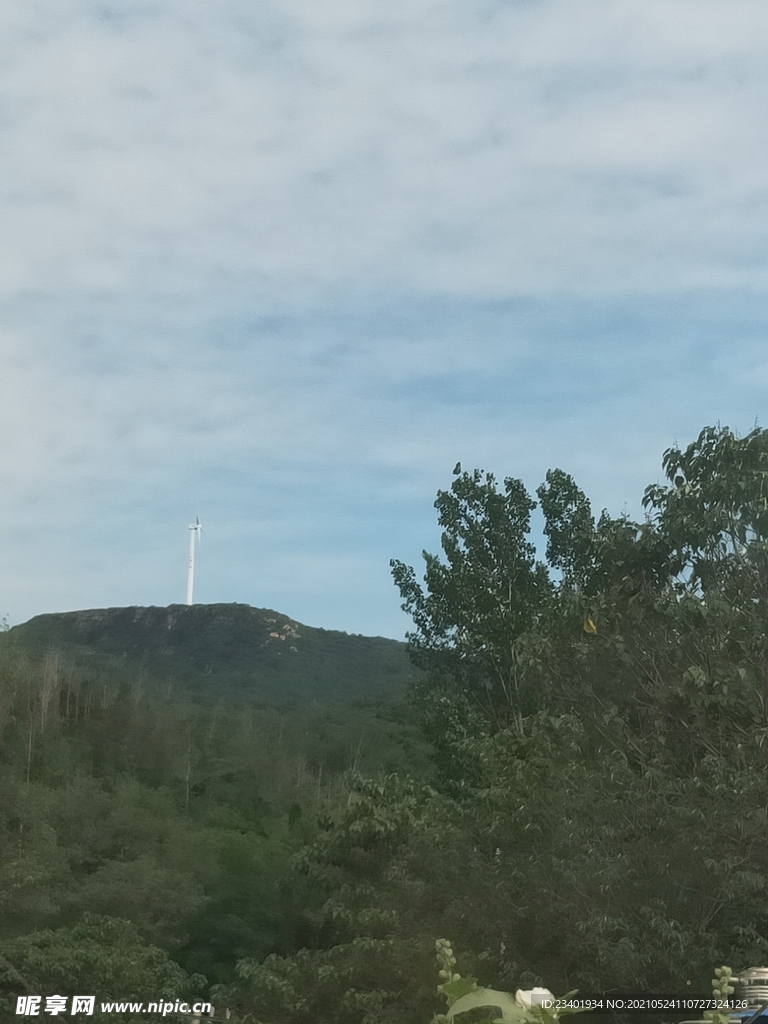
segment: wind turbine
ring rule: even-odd
[[[200,544],[201,539],[202,527],[198,517],[196,517],[196,523],[189,526],[190,533],[189,540],[188,568],[186,594],[186,605],[193,605],[194,566],[195,560],[195,546]]]

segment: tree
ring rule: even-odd
[[[529,541],[530,513],[536,506],[521,481],[506,477],[500,490],[493,475],[479,470],[467,474],[457,464],[450,490],[438,492],[436,502],[445,562],[424,551],[426,594],[411,567],[397,560],[391,560],[392,574],[403,600],[403,609],[413,616],[416,629],[408,635],[413,661],[427,672],[431,682],[447,683],[493,718],[511,712],[518,716],[531,708],[526,638],[552,591],[546,567],[535,559],[535,548]]]
[[[768,599],[768,578],[766,556],[768,537],[768,430],[756,429],[741,439],[727,427],[706,427],[684,451],[675,445],[663,453],[663,465],[668,485],[652,485],[646,489],[642,504],[650,509],[657,527],[670,545],[675,557],[674,569],[691,591],[703,594],[721,587],[733,572],[746,569],[759,587],[762,600]]]
[[[545,521],[544,533],[547,538],[546,554],[549,564],[561,572],[565,587],[578,593],[589,589],[596,559],[595,524],[589,500],[569,475],[558,469],[546,472],[546,483],[541,485],[537,491]]]
[[[436,501],[445,561],[426,553],[425,592],[411,567],[393,559],[392,574],[416,627],[408,636],[412,660],[427,673],[416,693],[428,735],[444,757],[443,770],[472,772],[471,764],[456,761],[458,747],[468,732],[499,727],[551,706],[566,710],[596,694],[599,700],[627,702],[634,688],[626,685],[626,661],[644,655],[648,633],[658,629],[656,603],[669,584],[668,553],[651,523],[637,524],[625,517],[613,519],[604,510],[596,524],[589,501],[571,477],[559,469],[549,471],[537,492],[544,513],[547,562],[561,576],[558,585],[551,579],[548,566],[538,561],[529,538],[531,512],[536,506],[520,481],[508,477],[498,489],[493,475],[477,470],[470,474],[457,467],[450,490],[439,492]],[[599,635],[588,641],[584,631]]]
[[[730,743],[737,733],[742,741],[755,726],[764,727],[768,710],[768,431],[756,429],[741,439],[727,427],[706,427],[685,451],[674,445],[663,454],[663,466],[668,483],[647,487],[643,501],[658,535],[669,550],[670,568],[679,597],[677,611],[681,626],[681,642],[688,659],[685,669],[685,693],[704,717],[713,717],[722,734],[722,711],[728,708]]]
[[[161,997],[166,1000],[193,999],[205,984],[203,976],[189,976],[162,950],[143,941],[135,927],[126,920],[85,914],[80,923],[71,928],[38,931],[4,943],[0,952],[0,1005],[12,1014],[16,996],[28,990],[38,994],[98,993],[95,1020],[116,1020],[114,1016],[103,1016],[97,1009],[101,1000],[148,1001]],[[122,1020],[139,1020],[131,1014]]]
[[[530,514],[535,505],[521,482],[507,477],[501,490],[490,473],[456,471],[450,490],[437,493],[444,559],[425,553],[424,589],[410,566],[392,561],[394,580],[416,627],[408,636],[412,659],[427,672],[415,693],[429,737],[438,748],[443,776],[472,777],[472,760],[460,753],[465,737],[502,727],[540,710],[617,709],[630,725],[639,756],[674,735],[680,763],[690,765],[728,743],[722,711],[729,708],[737,732],[765,719],[768,706],[768,432],[754,431],[741,441],[728,428],[707,428],[688,449],[670,448],[663,457],[668,483],[645,491],[646,521],[639,524],[603,511],[596,522],[589,501],[571,477],[559,469],[549,471],[537,492],[545,520],[546,558],[560,581],[551,581],[547,566],[537,562],[529,536]]]

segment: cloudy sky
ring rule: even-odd
[[[599,508],[639,515],[642,489],[659,477],[662,450],[720,420],[743,434],[764,420],[768,366],[768,5],[760,0],[108,0],[6,0],[0,20],[0,517],[0,611],[15,624],[43,611],[184,601],[188,525],[199,510],[204,530],[195,600],[271,607],[311,625],[401,638],[409,625],[388,572],[391,556],[419,565],[422,551],[440,548],[432,501],[458,462],[521,478],[533,490],[552,466],[571,472]]]

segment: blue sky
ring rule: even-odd
[[[744,433],[763,421],[768,374],[768,5],[750,0],[324,0],[7,0],[0,37],[0,345],[2,376],[0,468],[0,608],[14,624],[44,611],[183,601],[188,527],[198,510],[205,529],[195,599],[269,606],[310,625],[401,638],[409,625],[388,572],[391,556],[419,565],[422,550],[440,548],[432,501],[457,462],[521,478],[532,491],[555,465],[573,474],[598,509],[639,515],[643,488],[658,478],[662,451],[718,421]]]

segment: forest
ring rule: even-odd
[[[568,473],[551,469],[533,497],[518,479],[457,467],[435,502],[443,549],[416,568],[392,559],[393,592],[414,622],[407,638],[411,670],[401,681],[388,647],[390,684],[318,688],[210,688],[199,673],[188,686],[177,662],[161,674],[112,652],[89,658],[59,637],[27,642],[16,628],[0,637],[0,1014],[14,1020],[19,995],[96,994],[95,1020],[130,1023],[161,1017],[100,1012],[101,1000],[210,1000],[218,1017],[249,1024],[423,1024],[497,1019],[487,1008],[450,1016],[452,971],[504,993],[543,985],[553,992],[708,993],[715,964],[742,970],[768,961],[768,431],[757,429],[742,437],[719,425],[663,453],[663,482],[644,489],[642,522],[596,510]],[[538,553],[531,540],[531,515],[540,507],[546,548]]]

